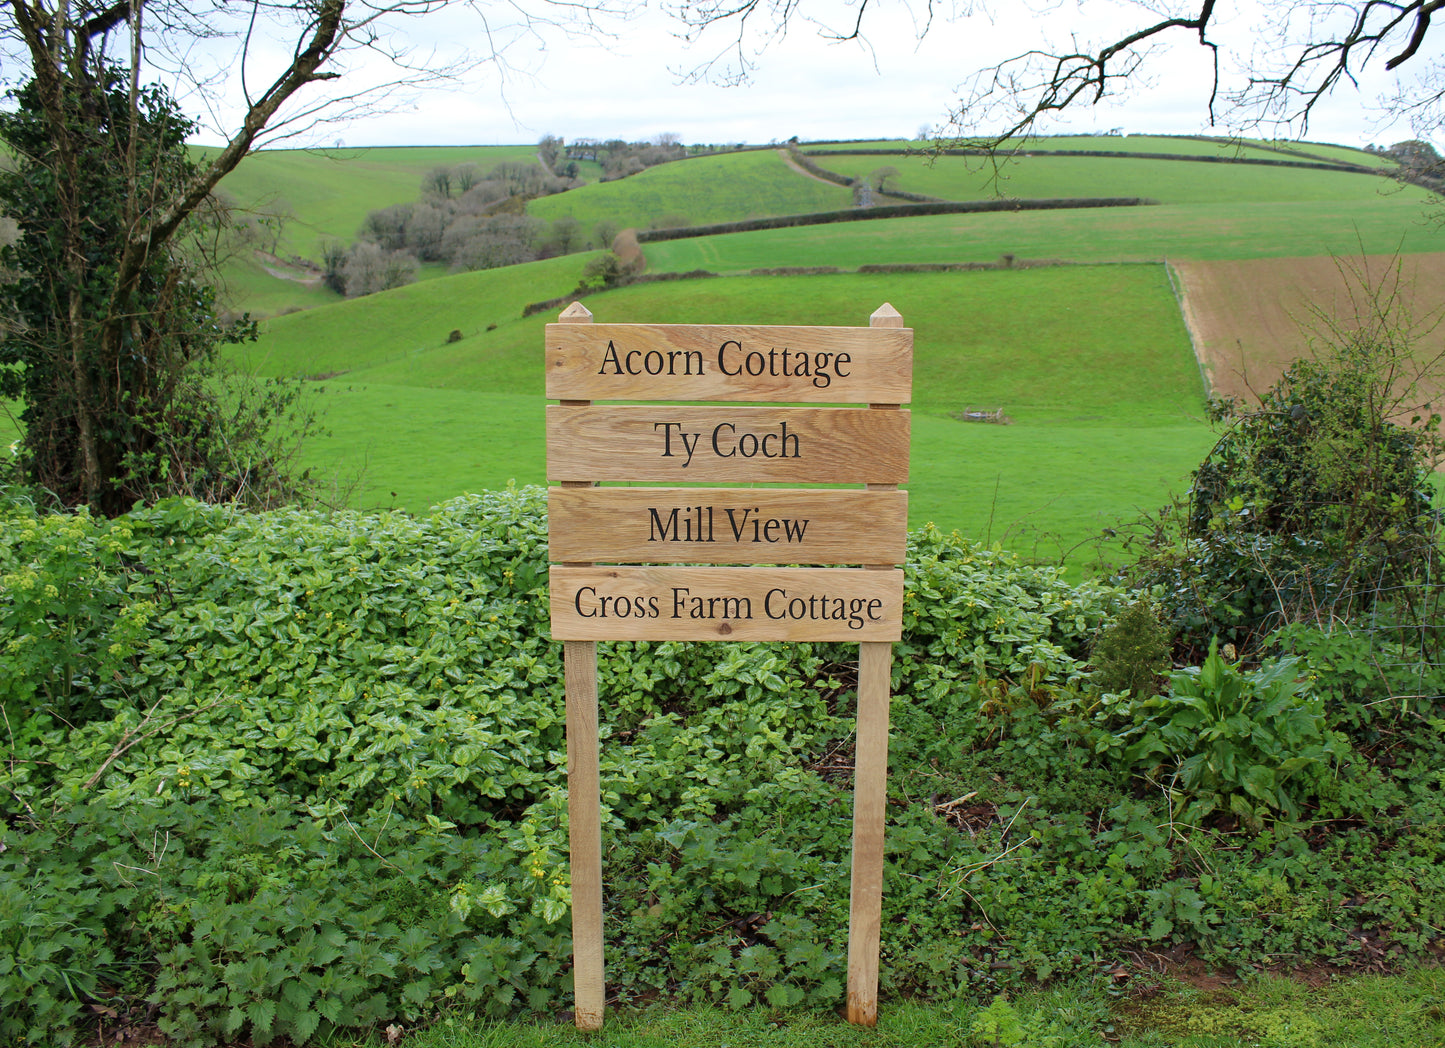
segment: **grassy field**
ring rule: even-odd
[[[929,274],[738,278],[638,285],[588,298],[588,306],[600,320],[621,322],[708,323],[784,323],[866,325],[869,313],[888,300],[915,331],[915,410],[944,416],[972,407],[1002,408],[1018,422],[1037,425],[1086,419],[1128,425],[1170,423],[1200,411],[1199,375],[1163,267],[1131,265]],[[521,318],[515,304],[524,287],[540,295],[565,292],[582,263],[574,257],[415,285],[344,304],[275,319],[247,355],[253,369],[266,374],[321,375],[344,373],[349,380],[425,387],[541,395],[542,328],[555,314]],[[464,334],[458,343],[445,342],[453,327]]]
[[[349,242],[369,211],[416,199],[420,194],[422,177],[434,167],[473,163],[485,170],[503,161],[536,162],[535,145],[510,146],[429,147],[305,150],[265,150],[248,156],[222,182],[219,190],[244,206],[265,207],[285,205],[298,217],[287,226],[282,251],[316,259],[321,241],[329,238]]]
[[[248,312],[257,317],[267,317],[316,308],[341,301],[341,296],[316,282],[316,274],[311,271],[277,263],[265,262],[256,257],[232,259],[222,270],[220,285],[222,308],[238,312]]]
[[[777,215],[799,214],[847,208],[853,202],[849,189],[800,175],[787,165],[776,150],[761,150],[693,158],[660,165],[625,179],[606,183],[595,183],[558,195],[540,198],[529,203],[527,213],[549,221],[567,214],[576,217],[587,230],[602,220],[620,227],[649,228],[672,215],[687,220],[678,224],[698,225]]]
[[[841,155],[817,157],[815,162],[826,169],[860,180],[881,167],[892,166],[900,173],[888,183],[892,188],[952,200],[980,200],[1000,196],[1016,199],[1045,199],[1079,197],[1141,197],[1168,204],[1209,204],[1276,201],[1284,202],[1369,200],[1398,186],[1373,175],[1314,169],[1137,158],[1030,156],[1009,159],[996,166],[984,157],[892,157]]]
[[[617,321],[860,324],[884,300],[898,308],[917,335],[911,516],[1009,544],[1038,557],[1088,564],[1093,553],[1078,546],[1101,529],[1156,507],[1182,484],[1214,437],[1204,419],[1201,381],[1161,259],[1248,259],[1340,253],[1445,251],[1445,230],[1428,220],[1425,193],[1361,175],[1298,169],[1129,159],[1031,157],[1010,167],[1008,191],[1023,196],[1142,194],[1174,202],[1147,208],[977,214],[834,224],[647,244],[650,272],[706,269],[736,277],[624,288],[587,300],[599,319]],[[356,483],[352,504],[421,510],[465,490],[546,481],[541,420],[541,332],[550,315],[521,318],[522,305],[569,292],[592,253],[515,267],[429,280],[393,292],[274,317],[244,359],[259,373],[316,376],[332,432],[307,452],[316,466]],[[847,206],[848,191],[797,174],[772,149],[691,159],[530,203],[537,217],[647,226],[673,215],[704,222]],[[528,158],[530,145],[482,150],[411,149],[339,154],[262,153],[233,176],[238,193],[287,195],[315,235],[345,233],[370,208],[415,197],[421,175],[435,165]],[[853,175],[897,165],[906,187],[939,196],[975,197],[985,194],[977,161],[853,155],[819,158],[824,165]],[[988,273],[741,277],[754,268],[995,261],[1003,254],[1090,264]],[[1035,148],[1281,156],[1266,144],[1155,136],[1075,137],[1038,140]],[[328,293],[276,278],[256,264],[231,278],[240,298],[273,315],[328,299]],[[1297,154],[1384,163],[1370,153],[1311,144],[1288,144]],[[958,421],[964,409],[1002,410],[1014,424],[998,426]],[[308,204],[329,187],[342,187],[326,207]],[[900,141],[851,144],[851,148],[910,146]]]
[[[942,274],[722,279],[633,286],[587,299],[601,321],[866,324],[869,312],[889,300],[915,331],[915,387],[910,518],[1000,540],[1048,559],[1141,509],[1153,509],[1181,482],[1213,438],[1203,414],[1201,381],[1165,274],[1159,266],[1103,266]],[[451,281],[419,284],[352,303],[276,319],[248,354],[252,368],[270,374],[336,375],[320,386],[332,435],[311,445],[309,461],[359,479],[354,505],[393,505],[417,511],[465,491],[545,481],[541,352],[544,325],[556,315],[502,316],[491,306],[518,292],[511,282],[568,284],[565,258],[515,270],[470,274],[461,298],[448,298]],[[1004,410],[1012,426],[962,422],[953,416],[969,409]],[[464,330],[461,342],[444,342],[449,324]],[[1084,549],[1069,557],[1077,565],[1092,555]]]
[[[1265,141],[1221,137],[1133,134],[1129,135],[1073,135],[1041,136],[1019,144],[1022,152],[1084,151],[1097,152],[1163,153],[1187,156],[1220,156],[1333,161],[1376,167],[1394,167],[1396,162],[1387,157],[1355,148],[1330,144],[1289,140]],[[935,147],[932,141],[894,139],[870,141],[802,143],[803,152],[860,149],[887,149],[926,152]]]
[[[1370,253],[1445,251],[1445,229],[1429,219],[1424,192],[1409,188],[1388,195],[1358,200],[1346,206],[1327,202],[1190,205],[950,215],[839,223],[644,244],[650,272],[682,272],[700,268],[728,274],[773,266],[834,266],[850,268],[865,264],[991,262],[1007,251],[1022,259],[1060,259],[1083,262],[1162,260],[1166,258],[1227,259]]]
[[[1195,216],[1176,214],[1124,219],[1057,219],[1009,244],[974,247],[966,260],[988,260],[1001,252],[1089,259],[1156,259],[1182,253],[1170,247],[1182,234],[1186,257],[1251,257],[1257,243],[1291,244],[1285,254],[1315,254],[1323,250],[1317,230],[1349,232],[1351,216],[1360,218],[1375,250],[1393,250],[1399,211],[1373,214],[1386,191],[1418,203],[1419,190],[1400,190],[1361,175],[1240,166],[1227,168],[1133,159],[1033,157],[1008,163],[999,182],[979,160],[855,156],[820,157],[823,165],[855,177],[887,165],[900,168],[899,188],[950,199],[1100,195],[1149,197],[1177,204],[1269,205],[1237,216],[1209,214],[1197,238],[1187,232]],[[513,146],[263,151],[248,158],[222,184],[221,190],[244,206],[288,209],[299,216],[286,227],[280,252],[318,260],[322,241],[350,242],[368,211],[416,199],[423,175],[433,167],[468,162],[485,168],[503,160],[534,161],[534,146]],[[847,189],[800,175],[772,149],[699,157],[530,202],[528,212],[546,221],[571,214],[589,231],[601,222],[646,228],[661,224],[698,224],[845,208],[852,202]],[[238,260],[225,271],[235,307],[268,317],[336,300],[326,290],[306,287],[251,260]],[[1278,160],[1279,152],[1247,144],[1152,136],[1076,137],[1039,140],[1036,148],[1172,152],[1184,155],[1255,155]],[[688,249],[660,246],[651,256],[656,269],[696,268]],[[761,256],[745,267],[723,264],[727,271],[758,266],[837,264],[833,259],[793,261],[795,245],[783,243],[777,262]],[[871,253],[862,261],[934,261],[940,255],[926,234],[917,258]],[[1333,147],[1335,156],[1377,164],[1388,163],[1373,154]],[[1016,237],[1013,227],[993,225],[977,231],[987,239]],[[912,148],[917,142],[850,143],[852,148]],[[887,235],[912,251],[912,232],[899,225]],[[1307,144],[1294,147],[1316,155],[1330,148]],[[943,261],[959,258],[951,243]],[[1373,233],[1378,224],[1391,231],[1383,237]],[[1332,245],[1348,238],[1332,234]]]
[[[418,357],[437,352],[461,352],[478,357],[477,366],[485,374],[487,347],[498,340],[487,327],[509,330],[521,321],[521,307],[525,302],[562,296],[575,287],[590,253],[550,259],[519,266],[461,274],[439,281],[428,281],[271,320],[264,327],[262,340],[244,351],[247,366],[261,374],[294,375],[351,374],[389,362],[403,362],[406,369],[414,366]],[[463,341],[448,346],[447,340],[453,330],[461,330]],[[483,378],[483,388],[507,389],[506,380],[488,385]],[[533,322],[540,354],[540,318]],[[434,385],[452,384],[442,375]],[[434,384],[413,379],[406,384]],[[540,357],[537,381],[540,392]]]

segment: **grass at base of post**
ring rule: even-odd
[[[1058,987],[1021,995],[1003,1003],[883,1001],[875,1029],[851,1027],[836,1015],[753,1010],[737,1012],[701,1007],[613,1008],[602,1036],[578,1033],[567,1016],[555,1023],[473,1023],[460,1015],[448,1016],[405,1040],[413,1048],[561,1048],[604,1044],[611,1048],[741,1048],[778,1045],[788,1048],[829,1048],[1008,1044],[1077,1046],[1110,1043],[1125,1048],[1238,1048],[1248,1045],[1287,1045],[1293,1048],[1434,1048],[1445,1043],[1445,969],[1433,965],[1390,976],[1373,975],[1320,980],[1269,975],[1240,979],[1134,976],[1127,988],[1111,990],[1102,983]],[[333,1041],[333,1048],[386,1043],[381,1035],[368,1042]]]

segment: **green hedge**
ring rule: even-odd
[[[1146,206],[1156,202],[1143,198],[1060,198],[1056,199],[996,199],[975,201],[915,203],[862,207],[845,210],[773,217],[707,225],[643,231],[637,233],[638,242],[644,243],[733,233],[868,220],[932,215],[1037,210]]]

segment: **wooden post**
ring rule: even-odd
[[[573,926],[574,1022],[579,1031],[596,1031],[602,1029],[605,1005],[597,674],[596,641],[564,641],[564,657],[568,775],[569,843]],[[592,313],[575,302],[559,315],[559,323],[592,323]],[[592,487],[592,481],[563,482],[563,487]],[[591,401],[562,401],[565,407],[585,407]]]
[[[888,744],[892,644],[877,642],[860,643],[855,745],[854,820],[850,901],[850,920],[846,1016],[850,1024],[876,1027],[887,790]],[[903,317],[886,302],[870,318],[871,327],[903,327]],[[896,485],[868,485],[868,490],[896,490]],[[898,405],[872,404],[874,410],[896,410]],[[894,565],[870,565],[866,567],[892,569]]]
[[[595,641],[564,641],[568,770],[568,796],[574,962],[574,1019],[577,1028],[588,1032],[602,1029],[605,994],[604,970],[597,680],[597,649]]]

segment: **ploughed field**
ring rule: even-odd
[[[1273,384],[1290,362],[1313,351],[1340,329],[1348,330],[1359,320],[1367,320],[1386,307],[1393,310],[1402,331],[1411,335],[1416,345],[1416,359],[1423,363],[1445,353],[1445,330],[1440,324],[1445,306],[1445,253],[1430,253],[1395,256],[1310,257],[1223,261],[1180,261],[1173,265],[1181,285],[1183,310],[1211,388],[1218,394],[1244,401]],[[1420,390],[1419,403],[1437,401],[1441,391],[1437,382]]]

